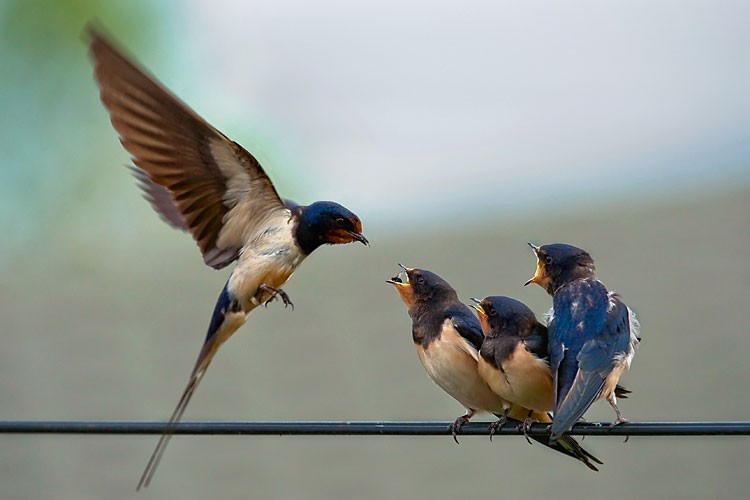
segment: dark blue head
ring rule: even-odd
[[[455,290],[448,282],[433,272],[426,270],[401,266],[408,280],[404,281],[397,277],[386,281],[395,286],[402,300],[410,310],[415,307],[423,306],[429,303],[458,301],[458,296]]]
[[[294,207],[293,214],[297,221],[295,229],[295,237],[299,246],[308,255],[322,244],[343,244],[358,241],[368,246],[368,240],[361,234],[362,226],[360,219],[353,213],[338,203],[327,201],[319,201],[307,206]]]
[[[523,336],[535,330],[538,323],[534,313],[522,302],[506,296],[489,296],[484,299],[475,307],[485,336],[492,338],[503,335]]]
[[[552,294],[560,287],[574,280],[585,278],[591,278],[595,276],[595,267],[593,258],[584,250],[571,245],[558,243],[545,245],[538,247],[529,243],[537,258],[537,269],[535,275],[526,284],[533,283],[537,284]]]

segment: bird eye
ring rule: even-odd
[[[549,264],[548,265],[552,263],[552,259],[551,256],[547,255],[545,258],[545,264]]]
[[[496,316],[497,314],[497,313],[494,307],[490,307],[488,313],[489,316]]]
[[[343,225],[346,219],[339,217],[335,219],[335,222],[339,225]]]
[[[425,282],[425,281],[424,277],[420,276],[418,278],[417,276],[416,282],[419,284],[424,284]]]

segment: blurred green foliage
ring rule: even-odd
[[[100,22],[133,40],[133,44],[146,50],[157,43],[160,34],[156,29],[151,1],[122,2],[89,0],[52,2],[41,0],[9,0],[0,5],[0,58],[3,67],[0,79],[0,108],[4,112],[0,124],[0,225],[6,235],[5,250],[0,256],[0,265],[25,247],[54,236],[64,221],[85,220],[86,211],[93,211],[91,202],[101,197],[102,180],[116,171],[111,168],[90,169],[91,164],[100,163],[104,152],[113,150],[112,131],[102,126],[106,123],[93,80],[85,46],[85,28],[89,22]]]

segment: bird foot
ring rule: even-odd
[[[265,308],[271,302],[279,296],[280,296],[284,304],[285,308],[291,306],[294,311],[294,305],[291,301],[287,293],[280,288],[275,288],[269,285],[261,284],[258,289],[259,294],[266,293],[270,293],[271,295],[264,303]]]
[[[519,424],[518,429],[523,431],[523,434],[525,438],[529,444],[533,444],[530,439],[528,433],[531,429],[531,425],[532,425],[534,421],[531,417],[526,417],[523,422]]]
[[[507,417],[501,415],[498,420],[489,424],[489,433],[490,441],[492,441],[494,434],[500,431],[507,421]]]
[[[468,417],[464,415],[457,418],[453,423],[448,426],[448,430],[451,434],[456,444],[460,444],[457,438],[457,435],[460,431],[461,427],[469,421]]]
[[[610,424],[609,428],[611,429],[617,426],[625,424],[630,422],[630,420],[621,416],[622,415],[618,415],[615,420]]]

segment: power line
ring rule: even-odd
[[[265,422],[182,422],[170,429],[175,434],[204,435],[304,435],[425,436],[448,435],[448,422],[432,421],[294,421],[282,422],[269,421]],[[588,436],[741,436],[750,435],[750,421],[723,421],[719,422],[633,422],[610,429],[609,423],[577,423],[570,432],[571,435]],[[168,428],[165,422],[123,421],[0,421],[0,434],[102,434],[107,435],[160,434]],[[488,423],[472,422],[462,427],[460,435],[488,435]],[[496,435],[521,435],[522,431],[515,424],[507,423]],[[542,436],[549,435],[546,424],[534,423],[528,435]]]

